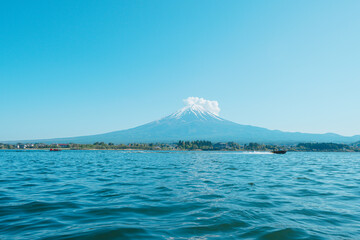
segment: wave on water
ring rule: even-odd
[[[285,154],[279,159],[267,152],[174,152],[177,154],[165,154],[161,152],[103,151],[63,151],[59,154],[46,151],[24,153],[12,151],[0,151],[0,240],[27,239],[51,240],[56,239],[174,239],[268,239],[272,240],[291,239],[354,239],[360,234],[360,194],[358,190],[360,185],[360,153],[299,153]]]

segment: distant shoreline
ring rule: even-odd
[[[251,152],[258,153],[272,153],[271,151],[251,150],[203,150],[199,149],[193,150],[166,150],[138,149],[59,149],[59,151],[55,151],[55,152],[68,151],[132,151],[136,152],[137,151],[158,152],[236,152],[253,153]],[[50,152],[50,149],[45,149],[41,148],[37,149],[36,148],[32,148],[30,149],[0,149],[0,151],[7,151],[22,152],[41,151],[46,152]],[[329,152],[336,153],[334,152],[345,153],[360,153],[360,151],[307,151],[294,151],[290,150],[286,152],[320,152],[324,153]]]
[[[6,144],[0,143],[0,149],[19,150],[44,150],[49,151],[50,149],[69,150],[111,150],[134,151],[140,150],[157,151],[229,151],[250,152],[254,151],[259,152],[285,151],[290,152],[360,152],[360,142],[357,142],[350,145],[334,143],[299,143],[295,145],[281,145],[256,143],[240,144],[233,142],[222,142],[214,143],[210,141],[202,140],[198,140],[194,141],[179,141],[175,143],[141,143],[121,144],[117,144],[100,142],[96,142],[92,144],[76,144],[72,143],[66,144],[52,144],[36,143],[24,144],[20,143],[16,144]]]

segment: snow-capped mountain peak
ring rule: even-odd
[[[214,113],[211,112],[207,110],[202,106],[197,104],[193,104],[185,107],[184,107],[176,112],[167,117],[167,118],[174,119],[188,119],[189,117],[201,120],[218,120],[222,121],[224,120]]]

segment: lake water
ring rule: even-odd
[[[312,239],[360,239],[360,153],[288,153],[284,155],[264,154],[248,154],[236,152],[161,152],[131,151],[66,151],[58,152],[36,151],[0,151],[0,239],[130,239]]]

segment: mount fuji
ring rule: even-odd
[[[247,125],[243,125],[232,122],[219,117],[215,111],[211,111],[211,106],[201,103],[195,101],[187,106],[172,114],[159,120],[130,129],[95,135],[78,137],[36,140],[36,142],[51,143],[87,143],[102,142],[119,144],[120,143],[135,143],[163,142],[165,143],[176,142],[180,140],[208,140],[216,142],[225,142],[232,141],[240,143],[258,142],[263,143],[289,144],[303,142],[323,142],[346,143],[352,143],[360,140],[360,135],[347,137],[332,133],[322,134],[313,134],[294,132],[286,132]],[[34,141],[21,141],[24,142],[35,142]]]

